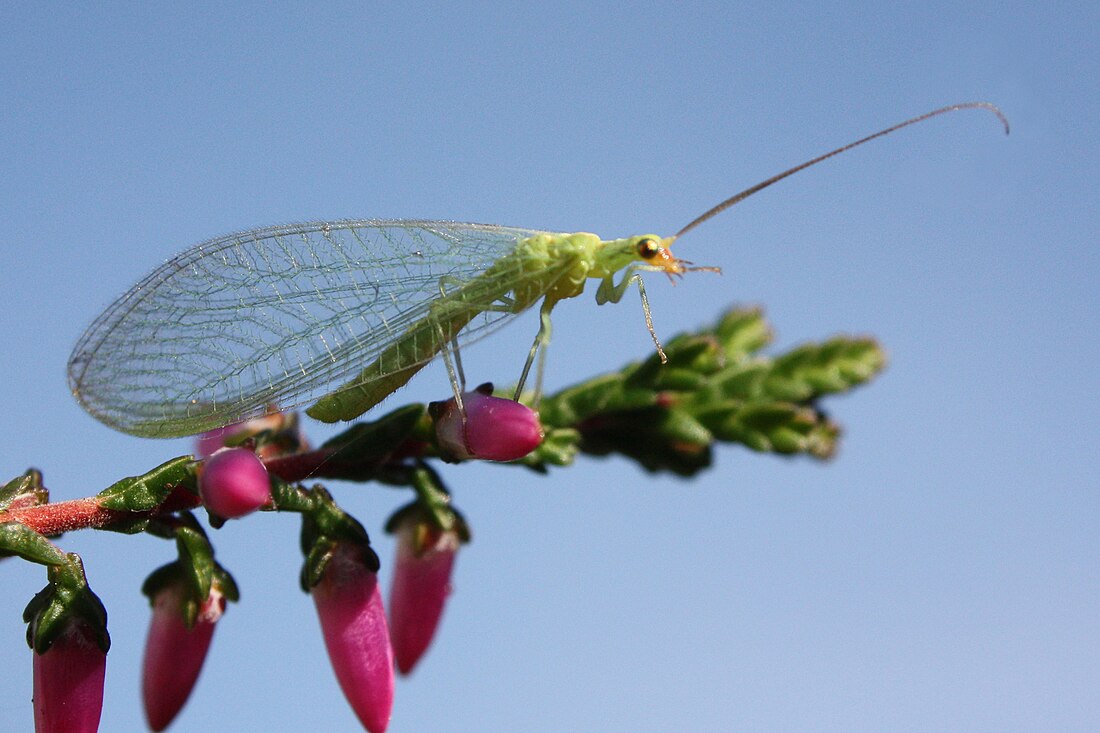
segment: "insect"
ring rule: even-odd
[[[660,272],[672,279],[690,271],[717,271],[674,257],[670,245],[685,233],[755,193],[810,166],[899,129],[957,109],[983,108],[995,113],[1008,132],[1008,122],[998,108],[982,101],[943,107],[892,126],[779,173],[719,203],[667,238],[649,234],[607,241],[588,233],[558,233],[481,224],[411,220],[354,220],[285,225],[232,234],[195,245],[153,271],[105,310],[78,340],[67,367],[73,395],[90,414],[113,428],[144,437],[170,437],[194,434],[270,412],[274,404],[286,409],[312,403],[306,414],[326,422],[354,419],[397,389],[435,357],[491,333],[517,315],[539,304],[540,325],[519,379],[518,396],[537,357],[540,382],[542,358],[551,335],[551,311],[559,301],[581,295],[588,279],[597,279],[596,303],[618,303],[632,284],[638,287],[647,327],[662,358],[661,345],[654,330],[641,272]],[[446,360],[457,394],[459,390],[450,359]]]

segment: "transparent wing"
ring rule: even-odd
[[[159,267],[109,307],[80,338],[69,361],[69,382],[75,396],[94,417],[120,430],[140,435],[161,436],[195,433],[262,414],[273,405],[286,409],[310,402],[353,376],[429,312],[429,305],[445,291],[459,288],[497,264],[496,277],[521,285],[532,270],[507,260],[519,240],[539,232],[498,226],[432,221],[358,220],[287,225],[232,234],[197,245]],[[503,325],[514,313],[490,310],[478,314],[460,334],[464,344]],[[174,423],[181,428],[160,429],[164,423]]]

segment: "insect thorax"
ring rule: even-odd
[[[574,297],[582,292],[588,274],[594,263],[596,251],[601,241],[596,235],[585,233],[561,234],[544,233],[522,240],[513,256],[517,258],[524,274],[524,282],[516,287],[514,295],[518,302],[528,305],[544,295],[551,301]]]

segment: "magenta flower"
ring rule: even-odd
[[[450,579],[460,540],[458,533],[454,529],[443,531],[410,517],[402,522],[397,531],[397,552],[394,577],[389,600],[390,633],[398,670],[403,674],[409,674],[430,645],[442,615],[445,602],[451,591]]]
[[[94,733],[98,730],[102,707],[106,661],[106,655],[87,623],[78,620],[69,622],[68,628],[61,632],[44,653],[33,653],[33,702],[36,733]]]
[[[187,700],[197,680],[209,648],[216,623],[224,611],[227,602],[219,589],[212,588],[210,595],[199,609],[193,625],[187,625],[186,617],[187,592],[180,584],[170,584],[157,593],[153,601],[153,612],[146,643],[143,664],[142,691],[146,719],[151,730],[162,731],[172,722]]]
[[[348,701],[364,727],[371,733],[384,733],[391,717],[394,689],[393,655],[376,573],[367,567],[359,548],[349,543],[339,543],[325,566],[320,582],[310,589],[317,609],[328,654],[338,681]]]
[[[218,451],[204,461],[198,483],[200,496],[208,509],[222,518],[238,518],[254,511],[270,501],[270,481],[265,466],[253,452],[243,448],[225,448]]]
[[[522,459],[542,442],[543,432],[537,413],[521,403],[491,395],[491,386],[484,385],[476,391],[464,393],[462,397],[465,414],[457,408],[454,398],[442,403],[435,403],[436,435],[439,444],[455,458],[462,459],[474,458],[500,462]]]

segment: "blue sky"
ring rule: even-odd
[[[443,633],[415,676],[399,683],[392,730],[659,731],[1096,730],[1100,725],[1100,609],[1097,330],[1100,320],[1097,192],[1100,188],[1097,6],[1088,2],[1009,7],[994,3],[667,4],[580,3],[518,9],[491,3],[342,4],[6,5],[0,13],[0,217],[8,231],[0,283],[0,471],[6,479],[36,465],[57,499],[82,497],[190,449],[186,441],[147,441],[114,433],[82,412],[65,387],[65,362],[83,327],[135,280],[186,246],[230,231],[288,221],[351,217],[446,218],[615,236],[672,232],[717,201],[784,168],[906,117],[949,103],[984,98],[1001,105],[1014,126],[1007,139],[991,116],[975,111],[934,120],[790,179],[698,229],[679,243],[678,254],[725,271],[649,286],[656,328],[665,335],[706,324],[731,303],[762,303],[783,347],[841,332],[875,334],[890,353],[890,367],[875,384],[826,405],[847,430],[838,458],[825,466],[720,448],[714,469],[694,481],[645,474],[622,460],[588,460],[544,478],[501,466],[445,467],[444,475],[476,536],[460,557]],[[244,600],[222,620],[199,688],[172,730],[357,730],[329,671],[310,600],[297,590],[297,526],[293,518],[263,514],[215,533],[219,556],[241,583]],[[147,616],[140,580],[172,555],[165,541],[82,532],[61,541],[84,556],[91,582],[108,606],[113,637],[102,730],[140,729],[138,672]],[[558,309],[547,386],[555,390],[651,350],[636,299],[598,309],[589,294]],[[30,729],[30,659],[18,614],[45,578],[40,569],[6,561],[0,615],[8,682],[0,692],[0,714],[16,729]],[[526,318],[463,355],[476,380],[514,380],[535,325]],[[388,568],[391,546],[380,525],[405,496],[373,486],[332,485],[338,499],[367,525]],[[433,367],[392,403],[446,397],[443,370]]]

